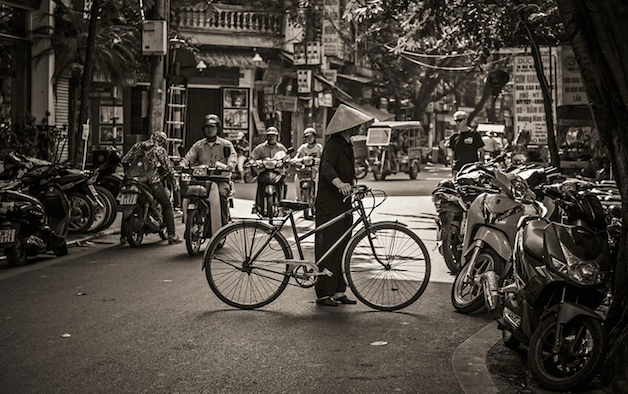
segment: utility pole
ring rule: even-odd
[[[149,135],[159,131],[163,131],[165,107],[166,83],[164,76],[166,54],[161,56],[157,54],[152,56],[151,73],[151,83],[149,93],[150,100],[149,123]],[[154,20],[168,20],[169,0],[156,0],[154,8]],[[168,25],[166,22],[166,30]],[[167,43],[165,48],[168,48]]]

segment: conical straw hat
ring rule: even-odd
[[[341,103],[332,117],[325,131],[324,135],[330,135],[347,130],[360,125],[374,120],[374,118],[362,112]]]

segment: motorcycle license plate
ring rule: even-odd
[[[196,209],[196,205],[193,203],[188,203],[187,208],[189,209],[187,210]]]
[[[16,229],[12,228],[10,229],[4,229],[0,230],[0,243],[13,243],[15,239],[15,237]]]
[[[120,205],[135,205],[137,201],[138,195],[136,194],[121,194],[120,197]]]

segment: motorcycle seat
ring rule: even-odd
[[[85,179],[85,176],[82,174],[68,174],[59,178],[57,181],[60,184],[65,184]]]
[[[544,231],[547,226],[546,222],[538,220],[535,220],[528,223],[525,230],[523,246],[525,253],[539,261],[544,261]]]
[[[280,207],[292,210],[297,211],[303,210],[309,207],[309,204],[306,202],[298,201],[286,200],[282,200],[278,202]]]

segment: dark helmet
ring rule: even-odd
[[[213,114],[207,114],[204,118],[202,126],[211,125],[217,125],[218,130],[218,134],[222,132],[222,123],[220,119],[217,115]]]
[[[150,140],[155,144],[164,147],[166,146],[167,139],[167,135],[163,132],[161,131],[157,131],[151,135]]]

